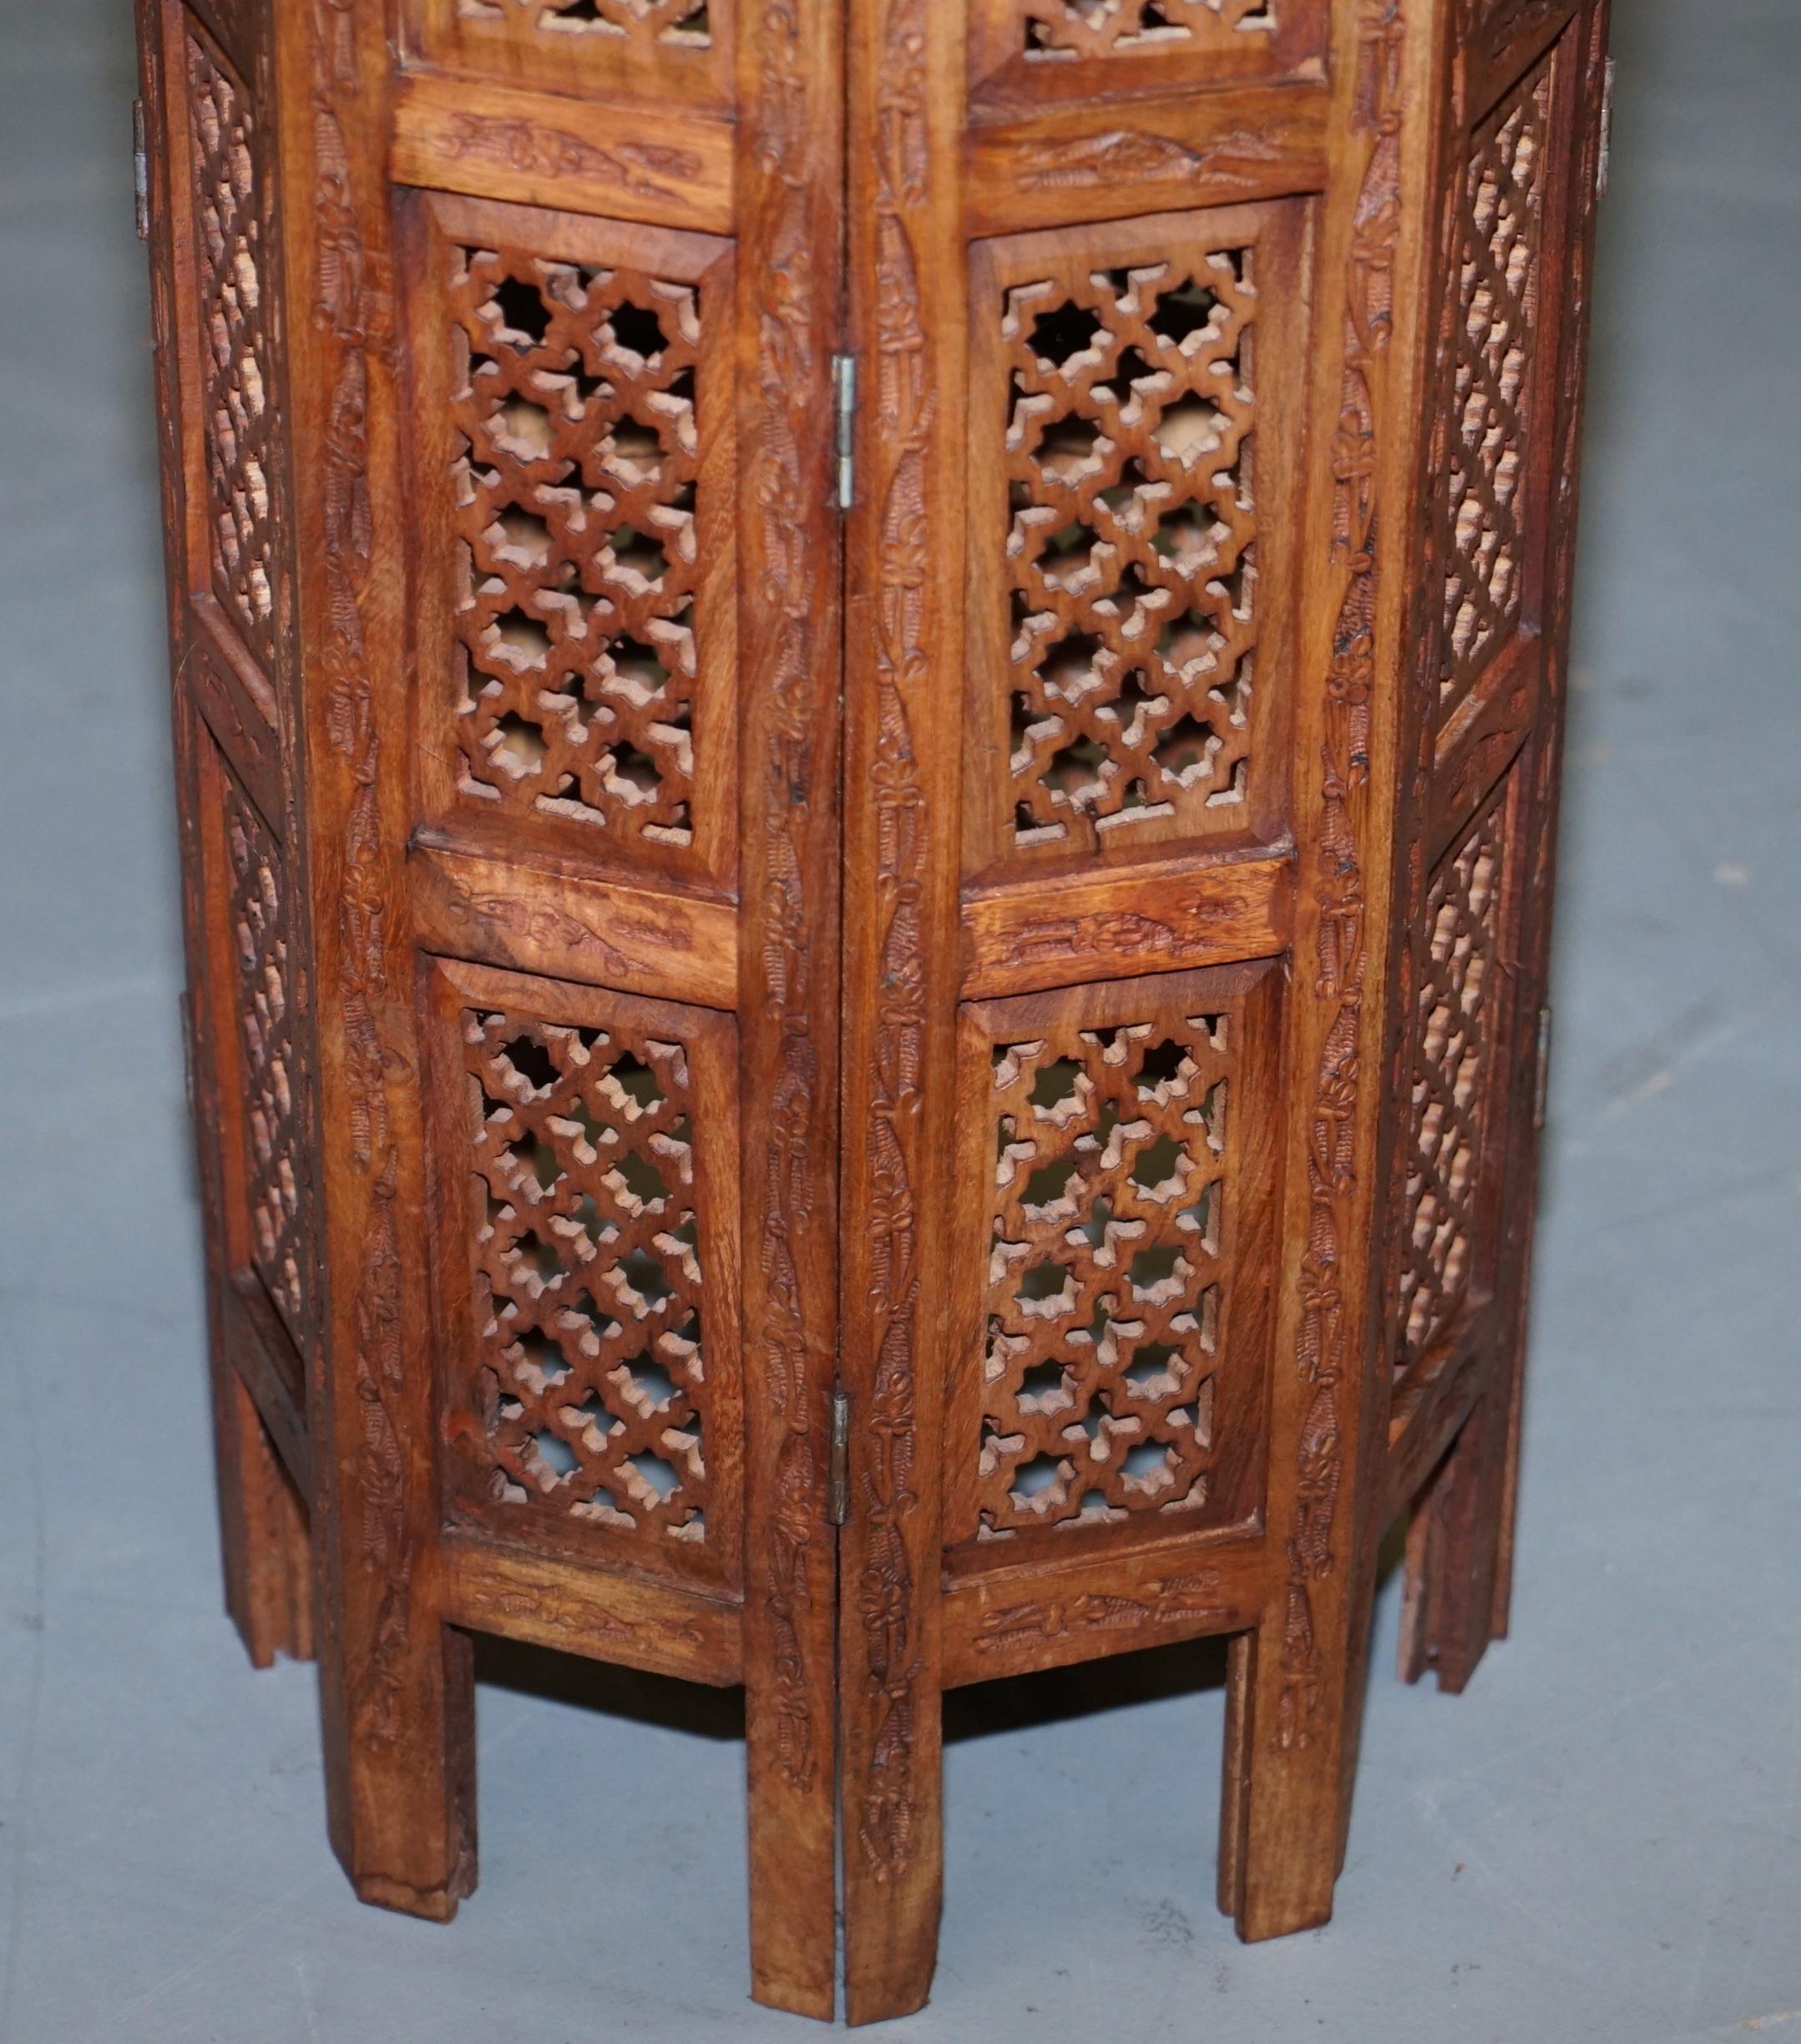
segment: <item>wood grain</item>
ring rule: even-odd
[[[403,77],[395,95],[392,174],[397,183],[718,234],[732,231],[732,131],[726,122],[670,108],[635,107],[426,73]]]
[[[917,2010],[930,1991],[942,1895],[942,1691],[1212,1633],[1229,1642],[1217,1891],[1247,1939],[1323,1922],[1345,1856],[1379,1541],[1409,1515],[1401,1672],[1461,1689],[1508,1620],[1589,290],[1606,84],[1603,0],[139,0],[190,1037],[227,1606],[254,1662],[317,1652],[331,1842],[365,1900],[442,1920],[474,1881],[473,1632],[746,1692],[751,1991],[764,2004],[831,2017],[842,1898],[846,2014],[860,2024]]]

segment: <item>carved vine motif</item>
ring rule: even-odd
[[[1176,1014],[995,1045],[993,1102],[996,1154],[979,1475],[984,1532],[989,1536],[1041,1523],[1070,1527],[1204,1504],[1214,1451],[1213,1407],[1226,1275],[1222,1251],[1233,1016]]]
[[[773,1632],[778,1770],[792,1788],[811,1789],[821,1763],[813,1692],[821,1672],[809,1666],[804,1637],[822,1500],[822,1472],[808,1389],[809,1342],[800,1272],[816,1227],[808,1147],[820,1089],[804,853],[816,765],[807,687],[811,619],[802,451],[817,433],[810,412],[819,371],[812,325],[816,286],[810,245],[805,91],[797,0],[771,0],[763,8],[759,167],[773,187],[777,211],[768,274],[763,281],[756,367],[759,426],[747,453],[766,559],[759,593],[775,634],[763,672],[770,748],[762,763],[766,875],[756,908],[762,933],[765,1010],[777,1036],[760,1257],[766,1315],[761,1330],[769,1424],[779,1431],[775,1514],[763,1548],[765,1574],[757,1589]]]
[[[1023,47],[1027,58],[1042,60],[1161,52],[1187,46],[1202,38],[1216,41],[1235,33],[1272,31],[1276,25],[1277,0],[1023,0]]]
[[[352,1389],[361,1417],[360,1543],[364,1571],[378,1599],[376,1625],[353,1708],[365,1736],[389,1743],[400,1735],[401,1681],[397,1666],[407,1636],[413,1556],[407,1536],[407,1465],[397,1418],[407,1390],[401,1328],[402,1271],[396,1212],[399,1156],[391,1141],[386,1085],[392,1052],[378,1020],[390,998],[386,946],[392,911],[379,809],[381,746],[363,618],[375,544],[369,495],[369,357],[385,362],[392,349],[392,295],[386,269],[366,247],[346,128],[357,115],[357,0],[312,0],[311,28],[318,292],[314,316],[324,338],[330,397],[321,486],[326,607],[321,656],[329,741],[347,770],[352,787],[341,855],[338,994],[352,1161],[367,1185],[364,1251],[353,1300]]]
[[[458,13],[465,18],[497,23],[529,34],[593,38],[706,48],[712,43],[708,0],[458,0]]]
[[[1279,160],[1281,146],[1269,136],[1253,129],[1235,129],[1201,147],[1141,129],[1110,131],[1092,136],[1023,140],[1013,155],[1019,185],[1030,190],[1090,188],[1110,184],[1205,177],[1213,188],[1256,190],[1261,180],[1237,167]]]
[[[1412,1029],[1413,1054],[1401,1256],[1396,1304],[1399,1328],[1399,1370],[1411,1367],[1449,1329],[1470,1289],[1480,1248],[1476,1202],[1485,1161],[1496,1049],[1493,1010],[1499,994],[1504,789],[1480,817],[1461,845],[1447,858],[1429,889],[1416,951],[1420,973]]]
[[[187,52],[204,384],[201,396],[212,589],[266,681],[276,673],[281,630],[279,500],[282,446],[275,417],[274,359],[266,266],[269,258],[269,196],[259,172],[262,146],[256,111],[195,35],[188,36]]]
[[[460,555],[456,615],[463,795],[498,807],[553,815],[677,847],[692,843],[700,452],[694,397],[704,310],[701,290],[621,266],[597,271],[518,248],[451,247],[446,291],[453,352],[452,407],[459,442],[453,471]]]
[[[472,159],[520,172],[554,177],[577,176],[614,185],[635,196],[673,201],[679,194],[661,179],[691,183],[704,175],[704,162],[691,150],[629,140],[607,149],[537,120],[485,115],[462,109],[453,114],[443,141],[445,154],[453,159]]]
[[[702,1328],[702,1267],[706,1252],[696,1204],[689,1053],[682,1042],[660,1040],[632,1001],[620,996],[605,1028],[564,1026],[528,1014],[465,1009],[463,1019],[481,1443],[478,1472],[497,1503],[538,1500],[589,1524],[702,1541],[711,1494],[702,1442],[708,1411]]]
[[[1177,1576],[1155,1579],[1146,1586],[1146,1596],[1085,1591],[1066,1600],[1050,1599],[996,1608],[985,1613],[973,1643],[978,1654],[1005,1653],[1054,1641],[1116,1630],[1131,1631],[1186,1622],[1211,1622],[1223,1609],[1219,1599],[1221,1576],[1217,1570],[1200,1570]]]
[[[1079,257],[1005,291],[999,319],[1009,369],[1004,459],[1012,506],[1005,548],[1013,589],[1011,802],[1016,849],[1057,848],[1080,826],[1125,838],[1135,823],[1179,812],[1195,832],[1242,819],[1247,772],[1257,618],[1257,521],[1251,481],[1256,411],[1251,367],[1257,305],[1252,249],[1204,247],[1106,271]]]
[[[244,1092],[246,1189],[251,1227],[251,1262],[299,1351],[307,1350],[311,1306],[305,1102],[293,1004],[298,961],[291,956],[286,878],[279,847],[252,805],[228,777],[225,789],[225,832],[238,982],[236,1011]]]
[[[927,817],[913,730],[929,676],[923,636],[927,569],[931,542],[924,484],[933,417],[914,225],[928,202],[924,0],[889,0],[883,26],[874,149],[876,422],[878,528],[875,620],[875,756],[877,998],[867,1137],[871,1161],[870,1316],[874,1358],[863,1469],[867,1545],[858,1594],[868,1696],[876,1713],[865,1791],[857,1816],[857,1839],[874,1880],[890,1880],[909,1863],[915,1844],[912,1753],[918,1710],[919,1654],[905,1525],[919,1505],[913,1487],[920,1273],[917,1194],[925,1015],[921,924]]]
[[[1526,538],[1521,524],[1526,470],[1540,402],[1535,363],[1552,75],[1549,62],[1526,82],[1477,136],[1465,175],[1449,400],[1449,429],[1441,548],[1445,564],[1444,635],[1438,686],[1441,721],[1465,699],[1521,621]]]
[[[1304,1748],[1314,1738],[1324,1671],[1313,1619],[1313,1590],[1334,1567],[1332,1541],[1343,1469],[1340,1402],[1354,1338],[1343,1291],[1341,1262],[1353,1236],[1358,1161],[1352,1146],[1360,1081],[1366,903],[1361,862],[1379,574],[1376,480],[1383,359],[1392,334],[1392,267],[1399,232],[1400,58],[1404,25],[1399,0],[1364,0],[1354,126],[1374,139],[1354,211],[1347,284],[1343,398],[1334,444],[1335,507],[1332,559],[1347,575],[1326,681],[1327,716],[1315,894],[1318,931],[1313,987],[1333,1012],[1314,1082],[1307,1165],[1310,1224],[1300,1274],[1302,1318],[1295,1364],[1308,1401],[1297,1447],[1295,1526],[1287,1542],[1288,1580],[1274,1741],[1280,1749]]]

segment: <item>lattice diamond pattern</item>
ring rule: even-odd
[[[1467,167],[1454,342],[1445,558],[1444,648],[1439,678],[1440,711],[1446,714],[1465,697],[1521,620],[1525,544],[1520,494],[1530,453],[1535,392],[1534,361],[1552,78],[1546,68],[1479,139]]]
[[[1076,818],[1107,834],[1170,812],[1178,797],[1229,822],[1242,811],[1247,769],[1256,576],[1250,438],[1253,423],[1249,354],[1256,297],[1248,248],[1022,285],[1006,292],[1002,329],[1012,372],[1005,459],[1012,507],[1008,547],[1013,590],[1011,781],[1015,846],[1025,850],[1067,842]]]
[[[1470,1289],[1479,1246],[1478,1194],[1485,1158],[1497,1045],[1493,1005],[1498,998],[1503,803],[1495,804],[1439,872],[1429,890],[1418,1002],[1403,1255],[1399,1286],[1403,1369],[1415,1362],[1450,1328]]]
[[[1120,53],[1149,52],[1189,44],[1200,36],[1227,32],[1268,31],[1275,27],[1276,13],[1272,0],[1026,0],[1024,45],[1028,58],[1095,57]]]
[[[994,1048],[996,1166],[979,1487],[984,1535],[1037,1525],[1075,1525],[1203,1504],[1212,1451],[1213,1377],[1223,1278],[1221,1257],[1230,1018],[1202,1014],[1176,1021],[1065,1031]]]
[[[300,1105],[301,1088],[292,1009],[293,975],[280,852],[266,827],[244,795],[227,780],[223,798],[237,983],[235,1006],[241,1062],[247,1190],[253,1266],[298,1348],[306,1347],[310,1290],[305,1180],[306,1141]]]
[[[484,1363],[486,1444],[496,1501],[545,1500],[589,1523],[650,1530],[689,1542],[703,1540],[709,1486],[701,1438],[706,1399],[701,1328],[701,1247],[695,1197],[690,1073],[685,1047],[621,1023],[602,1030],[469,1009],[463,1014],[469,1123],[478,1199],[475,1319]]]
[[[273,417],[273,358],[263,271],[268,251],[256,172],[260,144],[250,104],[202,44],[190,36],[187,47],[204,386],[201,399],[207,477],[207,505],[212,589],[266,677],[273,677],[279,633],[276,498],[281,447]]]
[[[464,446],[454,468],[462,571],[455,624],[464,686],[460,726],[465,794],[507,808],[554,815],[670,846],[691,844],[696,645],[697,436],[694,393],[702,316],[698,288],[623,268],[600,269],[539,257],[524,250],[455,247],[449,292],[458,344],[453,404]]]
[[[523,21],[536,32],[549,34],[593,35],[706,48],[713,41],[708,0],[459,0],[458,13],[468,18]]]

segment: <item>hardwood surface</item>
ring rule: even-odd
[[[840,1905],[849,2020],[905,2014],[930,1991],[941,1892],[940,1695],[944,1687],[1211,1633],[1230,1639],[1219,1895],[1247,1939],[1323,1922],[1346,1846],[1378,1543],[1410,1513],[1404,1673],[1460,1689],[1507,1615],[1590,251],[1605,129],[1606,0],[139,0],[190,987],[229,1605],[254,1660],[317,1652],[332,1842],[365,1899],[444,1919],[475,1880],[472,1631],[747,1690],[753,1992],[773,2006],[832,2016]]]

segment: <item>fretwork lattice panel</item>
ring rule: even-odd
[[[1504,781],[1429,886],[1417,950],[1419,966],[1399,1288],[1399,1371],[1409,1370],[1451,1330],[1472,1293],[1485,1282],[1490,1230],[1484,1210],[1495,1146],[1496,1091],[1505,1056],[1502,969],[1510,781]]]
[[[250,99],[196,35],[186,38],[202,386],[199,397],[205,459],[205,511],[212,591],[269,686],[273,687],[281,627],[278,544],[281,438],[276,426],[271,301],[267,292],[270,231],[261,167],[263,145]]]
[[[708,0],[458,0],[457,13],[465,19],[507,23],[529,33],[587,38],[616,38],[623,40],[705,48],[711,44]]]
[[[310,1334],[311,1291],[304,1081],[298,1049],[296,964],[290,928],[286,879],[280,848],[250,801],[222,768],[225,850],[228,866],[248,1217],[251,1264],[297,1348],[304,1354]]]
[[[446,1173],[466,1172],[451,1211],[468,1215],[468,1238],[453,1249],[468,1258],[467,1377],[452,1386],[457,1500],[502,1525],[515,1512],[555,1520],[569,1545],[625,1535],[652,1560],[674,1548],[715,1551],[695,1566],[717,1573],[736,1556],[739,1408],[731,1263],[736,1231],[711,1196],[696,1150],[706,1141],[729,1161],[736,1137],[727,1103],[732,1030],[727,1019],[700,1011],[447,965],[438,978],[458,1060],[440,1141]]]
[[[1446,565],[1443,649],[1439,682],[1439,713],[1446,717],[1466,698],[1525,620],[1530,570],[1525,488],[1540,404],[1536,358],[1553,82],[1552,59],[1546,59],[1477,133],[1462,184],[1463,220],[1454,308],[1443,550]]]
[[[1274,26],[1276,10],[1272,0],[1024,0],[1023,49],[1029,58],[1053,61],[1066,56],[1105,56],[1117,53],[1151,53],[1216,39],[1222,36],[1267,31]]]
[[[462,449],[453,468],[460,553],[456,613],[463,794],[504,809],[542,814],[676,848],[694,843],[701,464],[696,385],[705,308],[700,287],[636,269],[557,261],[513,244],[498,250],[453,245],[446,289],[455,328],[451,399]]]
[[[1208,89],[1286,75],[1323,50],[1324,11],[1318,0],[970,0],[969,76],[978,104],[1003,104],[1020,109],[1053,100],[1102,99],[1180,89]]]
[[[1260,1310],[1235,1298],[1263,1235],[1263,1187],[1242,1184],[1243,1161],[1269,1113],[1265,1082],[1268,976],[1253,966],[980,1004],[965,1011],[965,1167],[977,1171],[989,1257],[979,1338],[979,1434],[956,1444],[958,1458],[975,1453],[976,1536],[988,1540],[1040,1526],[1065,1530],[1144,1517],[1174,1523],[1192,1514],[1228,1518],[1240,1506],[1237,1480],[1254,1449]],[[1230,1470],[1214,1496],[1222,1454]]]
[[[993,586],[992,609],[976,616],[978,706],[989,749],[973,748],[989,863],[1250,832],[1266,825],[1280,768],[1272,761],[1260,792],[1260,694],[1273,669],[1263,650],[1266,502],[1282,503],[1278,449],[1266,465],[1258,309],[1265,271],[1285,271],[1286,225],[1246,210],[999,240],[978,246],[974,291],[979,370],[973,416],[976,582]]]
[[[731,18],[736,0],[404,0],[409,42],[433,63],[544,87],[631,96],[648,104],[723,109],[731,99]],[[673,151],[662,175],[680,175],[680,151]]]

